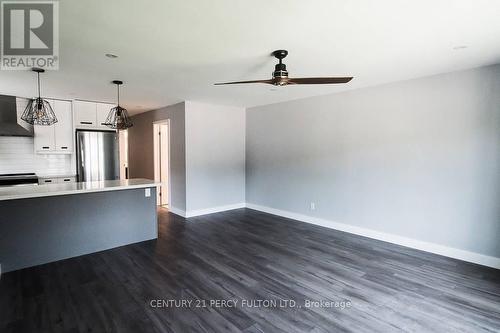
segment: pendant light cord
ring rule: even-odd
[[[40,83],[40,74],[41,73],[37,72],[38,85],[38,89],[39,99],[41,98],[41,94]]]
[[[117,106],[121,106],[119,105],[120,99],[120,88],[119,90],[120,85],[118,83],[117,86],[117,91],[118,101]]]

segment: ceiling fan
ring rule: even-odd
[[[349,82],[354,77],[320,77],[298,78],[292,78],[288,77],[288,71],[286,70],[286,66],[282,61],[288,54],[288,50],[277,50],[271,53],[273,56],[278,59],[279,63],[275,65],[275,71],[272,73],[273,77],[272,79],[262,80],[241,81],[221,83],[215,83],[215,85],[245,84],[252,83],[262,83],[271,84],[277,86],[308,84],[340,84]]]

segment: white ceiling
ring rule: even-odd
[[[43,78],[43,94],[48,97],[108,101],[115,101],[115,89],[109,82],[115,78],[125,81],[122,95],[123,103],[133,114],[186,100],[243,106],[255,106],[413,78],[500,62],[500,1],[496,0],[342,0],[251,0],[168,0],[133,1],[129,0],[61,0],[60,5],[60,70],[47,72]],[[290,86],[279,88],[261,84],[230,86],[212,86],[216,82],[270,78],[275,61],[269,54],[280,47],[290,51],[285,62],[292,77],[352,75],[356,78],[347,85],[303,86]],[[29,97],[35,93],[35,76],[29,71],[0,71],[0,93]],[[118,59],[108,59],[105,53],[118,54]],[[468,46],[456,50],[456,46]]]

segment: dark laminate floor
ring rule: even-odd
[[[487,268],[274,216],[246,209],[242,209],[195,218],[191,224],[161,209],[160,214],[160,238],[156,241],[150,241],[15,272],[4,274],[0,281],[0,332],[289,332],[486,332],[500,332],[500,271]],[[260,300],[292,299],[302,306],[306,300],[351,300],[351,308],[248,307],[242,305],[243,300]],[[240,300],[236,308],[209,307],[197,308],[193,302],[189,308],[152,308],[150,302],[157,299],[170,300]]]

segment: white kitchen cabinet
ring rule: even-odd
[[[74,101],[73,107],[74,113],[74,124],[75,128],[83,129],[110,130],[110,128],[105,125],[105,122],[111,108],[115,106],[114,104],[94,102],[80,101]]]
[[[34,147],[37,152],[49,152],[55,150],[55,134],[54,125],[48,126],[34,125]],[[50,104],[53,110],[55,108],[53,100],[47,100]]]
[[[39,153],[73,153],[73,146],[72,105],[70,101],[54,100],[47,100],[50,104],[58,120],[58,122],[50,126],[44,126],[34,125],[34,141],[35,151]]]
[[[55,150],[62,152],[66,151],[71,152],[73,151],[73,141],[74,143],[73,126],[72,103],[69,101],[56,100],[54,103],[55,108],[54,109],[58,122],[54,125],[55,135]]]
[[[116,106],[112,104],[102,103],[96,103],[97,121],[97,127],[98,127],[105,130],[107,130],[111,129],[105,125],[105,122],[110,110],[114,107]]]
[[[97,126],[96,107],[96,102],[78,101],[73,101],[74,120],[75,128],[94,128]]]
[[[44,126],[34,125],[34,144],[36,152],[45,152],[43,151],[49,152],[55,150],[54,125],[48,126]]]

